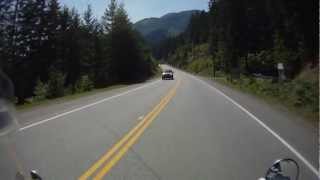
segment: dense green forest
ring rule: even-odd
[[[93,17],[93,11],[89,5],[84,14],[80,15],[76,10],[61,6],[57,0],[0,0],[0,67],[11,79],[15,87],[15,95],[17,98],[17,102],[21,104],[25,102],[26,98],[34,97],[37,99],[54,98],[70,94],[108,86],[114,84],[135,82],[147,79],[154,73],[156,66],[152,59],[151,51],[147,47],[138,33],[132,29],[132,25],[124,8],[123,4],[119,4],[116,0],[112,0],[108,6],[103,17],[99,20]]]
[[[309,63],[316,66],[318,62],[318,18],[317,14],[318,10],[318,6],[315,0],[306,2],[298,1],[289,1],[267,0],[258,1],[248,0],[210,0],[209,5],[209,12],[203,12],[194,14],[188,28],[184,33],[177,37],[171,38],[163,42],[161,46],[157,47],[155,55],[160,58],[166,59],[180,48],[186,48],[190,53],[194,46],[205,43],[209,43],[209,53],[212,57],[218,69],[236,75],[240,73],[260,73],[272,76],[276,76],[277,72],[275,65],[280,62],[285,64],[287,77],[292,78],[299,73],[304,64]],[[182,58],[169,63],[176,64],[182,66],[186,64],[187,58]],[[261,58],[257,60],[254,59]]]
[[[193,14],[187,30],[179,36],[167,39],[154,49],[154,56],[165,62],[194,73],[216,77],[220,80],[225,77],[225,83],[265,96],[272,97],[296,108],[305,108],[315,117],[319,111],[318,57],[319,53],[318,36],[319,29],[318,25],[318,1],[314,0],[306,1],[290,0],[292,1],[272,0],[209,0],[209,12],[201,12]],[[283,63],[285,79],[280,82],[279,73],[277,67],[278,63]]]

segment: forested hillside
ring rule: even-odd
[[[156,46],[162,41],[169,37],[174,37],[184,32],[190,20],[191,15],[194,13],[199,12],[196,10],[188,10],[190,11],[185,11],[174,13],[169,13],[159,18],[147,18],[137,22],[134,24],[134,28],[142,34],[148,44],[153,47]]]
[[[60,97],[66,94],[75,93],[89,90],[95,87],[103,87],[114,84],[125,82],[133,82],[143,80],[151,76],[155,68],[150,52],[143,42],[138,33],[134,30],[126,12],[122,4],[118,4],[116,0],[112,0],[105,12],[105,14],[100,21],[92,16],[93,11],[89,5],[84,14],[79,14],[76,10],[61,6],[57,0],[21,0],[17,1],[9,0],[0,0],[0,67],[13,81],[15,88],[15,94],[18,103],[23,104],[26,98],[33,97],[40,99]]]
[[[168,39],[155,51],[155,56],[170,64],[193,72],[217,77],[226,78],[226,83],[238,86],[243,89],[248,90],[257,94],[264,96],[272,97],[278,100],[285,102],[291,106],[301,108],[305,108],[315,116],[319,110],[318,104],[319,100],[318,87],[318,57],[319,53],[318,36],[318,4],[317,0],[303,1],[294,0],[290,1],[268,0],[209,0],[209,12],[195,13],[192,17],[188,27],[184,33],[177,37]],[[278,63],[282,63],[284,67],[283,76],[279,76]]]

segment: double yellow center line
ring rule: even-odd
[[[108,151],[83,174],[79,178],[79,180],[84,180],[88,179],[92,176],[94,177],[91,179],[99,180],[103,178],[111,169],[127,152],[136,142],[143,133],[166,106],[174,96],[179,85],[180,85],[181,81],[179,80],[175,85],[161,100],[159,104],[154,107],[152,111],[151,111],[130,131],[123,137]]]

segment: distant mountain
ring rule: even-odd
[[[168,37],[176,36],[183,32],[184,32],[188,25],[192,14],[200,11],[196,10],[190,10],[188,11],[184,11],[176,13],[170,13],[163,16],[159,18],[147,18],[137,22],[134,24],[134,28],[142,34],[142,35],[149,44],[154,45],[158,44],[160,42]]]

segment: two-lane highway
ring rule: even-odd
[[[189,180],[200,179],[256,179],[264,174],[269,165],[276,159],[286,157],[297,159],[301,167],[301,180],[314,180],[318,179],[316,172],[318,168],[317,160],[304,157],[317,157],[313,151],[306,155],[300,153],[299,148],[289,142],[263,123],[246,109],[201,80],[183,72],[175,70],[175,81],[161,81],[157,80],[129,90],[89,103],[83,103],[83,105],[73,109],[61,112],[57,112],[52,116],[29,124],[21,128],[13,139],[22,168],[37,169],[44,178],[53,180],[68,179],[131,179],[135,180],[150,179]],[[8,157],[1,157],[0,167],[1,173],[1,179],[9,179],[14,173],[10,168],[12,163]],[[306,143],[313,143],[309,139],[305,139]],[[301,138],[298,131],[296,138]],[[5,150],[0,148],[0,154]],[[313,148],[317,149],[316,143]]]

